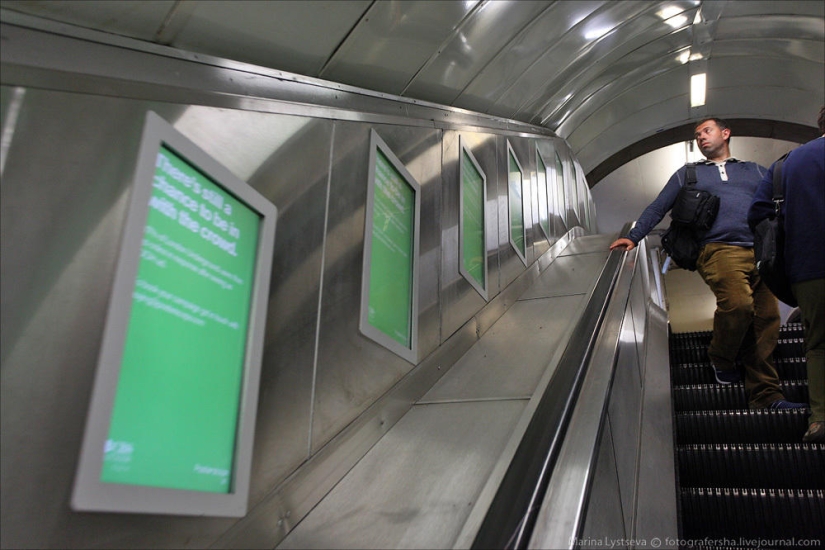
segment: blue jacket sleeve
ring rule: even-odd
[[[773,200],[773,178],[774,162],[768,170],[762,180],[758,185],[748,212],[748,223],[751,230],[753,231],[758,223],[765,219],[774,217],[775,213],[775,206]]]
[[[636,244],[637,244],[657,225],[672,208],[675,202],[677,196],[682,186],[686,169],[682,167],[673,174],[655,200],[643,211],[632,230],[625,236]]]

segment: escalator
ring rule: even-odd
[[[677,475],[682,547],[701,541],[707,546],[732,547],[779,547],[804,546],[821,547],[825,531],[825,445],[801,442],[807,426],[808,409],[780,410],[748,410],[743,382],[723,386],[715,382],[706,352],[712,332],[708,331],[670,335],[671,376],[675,424]],[[789,324],[781,327],[775,358],[781,389],[789,401],[808,403],[802,324]]]

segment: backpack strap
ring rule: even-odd
[[[696,163],[688,163],[685,165],[686,169],[686,177],[685,186],[691,186],[697,184],[696,173]]]
[[[784,161],[790,153],[790,151],[777,160],[774,164],[773,169],[773,195],[772,200],[775,205],[775,216],[778,217],[781,215],[781,206],[784,201],[784,196],[782,188],[782,166]]]

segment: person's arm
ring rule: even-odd
[[[655,200],[643,211],[632,230],[625,236],[619,238],[610,245],[611,250],[618,247],[624,247],[628,250],[632,250],[664,217],[667,212],[672,208],[682,184],[685,173],[685,168],[678,170],[673,174]]]
[[[775,214],[775,206],[773,200],[773,177],[774,163],[767,171],[762,180],[757,187],[748,214],[748,224],[752,231],[753,231],[758,223],[765,219],[772,218]]]

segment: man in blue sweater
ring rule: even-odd
[[[793,150],[784,161],[782,168],[782,185],[784,200],[782,206],[785,234],[785,268],[794,296],[799,303],[805,336],[809,397],[811,411],[808,430],[802,438],[807,442],[825,442],[825,106],[819,112],[818,123],[821,136]],[[747,219],[753,229],[761,220],[774,216],[773,190],[773,164],[758,187]]]
[[[786,401],[779,387],[777,374],[773,361],[773,354],[778,338],[780,320],[777,300],[760,279],[754,265],[753,236],[747,222],[748,212],[755,190],[767,170],[756,163],[740,161],[730,156],[729,142],[731,131],[725,122],[717,118],[708,118],[699,122],[695,128],[694,136],[701,152],[707,160],[696,165],[696,189],[709,191],[720,198],[719,212],[711,228],[701,236],[701,250],[697,263],[697,271],[716,296],[717,304],[713,322],[713,333],[708,353],[717,382],[727,384],[741,380],[735,362],[740,352],[745,369],[745,384],[750,408],[771,408],[775,409],[802,408],[806,405]],[[620,247],[630,250],[655,227],[672,208],[687,173],[683,166],[673,174],[658,196],[643,212],[631,232],[610,244],[610,250]]]

